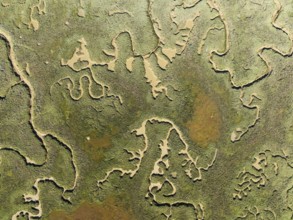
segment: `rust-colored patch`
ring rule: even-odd
[[[106,134],[102,136],[98,136],[93,133],[91,133],[86,139],[83,147],[84,151],[88,154],[91,159],[98,162],[102,160],[104,158],[103,153],[104,150],[111,147],[112,146],[112,142],[111,138],[112,134]]]
[[[186,126],[187,126],[190,138],[201,146],[206,147],[207,145],[216,141],[220,138],[221,132],[221,114],[217,105],[213,98],[204,93],[201,89],[196,91],[196,96],[194,104],[194,112],[191,120],[187,122]]]
[[[121,204],[117,203],[116,199],[110,198],[105,201],[105,202],[101,204],[97,204],[85,202],[83,203],[71,213],[63,211],[52,211],[48,217],[48,220],[135,220],[135,219],[131,210],[127,209]]]

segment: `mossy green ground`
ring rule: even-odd
[[[23,75],[19,75],[11,58],[11,43],[1,34],[0,46],[0,219],[9,219],[20,210],[28,212],[22,219],[30,219],[29,214],[37,215],[38,211],[32,208],[38,204],[42,205],[42,219],[56,220],[79,219],[91,220],[134,219],[165,219],[170,211],[168,204],[179,200],[188,203],[201,204],[204,208],[204,219],[219,220],[243,218],[252,219],[291,219],[293,205],[291,192],[293,128],[292,119],[293,99],[292,58],[290,51],[292,47],[292,2],[288,0],[273,1],[197,1],[105,1],[50,1],[42,0],[10,1],[0,0],[0,31],[5,30],[13,40],[15,55]],[[163,178],[178,174],[172,181],[177,187],[176,195],[170,197],[166,196],[173,188],[166,184],[156,195],[165,206],[145,198],[150,186],[150,175],[161,154],[160,145],[171,124],[155,122],[146,124],[146,132],[150,147],[141,161],[140,168],[132,178],[114,171],[100,189],[96,181],[103,179],[107,171],[119,167],[126,170],[135,169],[135,161],[129,161],[130,155],[125,149],[137,151],[145,146],[142,136],[137,136],[133,130],[152,117],[170,120],[178,127],[189,145],[190,155],[194,158],[198,157],[198,165],[204,167],[210,163],[216,150],[217,154],[213,165],[202,173],[202,180],[194,182],[184,172],[182,157],[178,153],[185,147],[179,135],[174,132],[170,134],[168,159],[171,167],[165,171]],[[99,64],[84,68],[90,62],[79,60],[75,67],[83,70],[77,71],[62,64],[61,60],[70,60],[81,44],[77,41],[84,38],[91,58]],[[151,81],[146,74],[144,59],[150,60],[153,73],[168,92],[162,91],[154,98]],[[183,205],[173,206],[171,219],[200,219],[190,207]],[[232,197],[242,180],[238,175],[245,169],[248,173],[244,184],[251,184],[246,196],[240,199]],[[55,180],[39,182],[39,202],[24,202],[23,195],[37,193],[33,187],[37,179],[50,177]],[[248,131],[237,142],[231,142],[231,133],[237,128]],[[265,175],[270,181],[258,188],[258,180],[247,182],[250,176],[255,177]],[[257,170],[252,166],[261,152],[266,152],[266,159],[259,162],[261,169]],[[177,53],[171,61],[163,52],[163,48],[176,49]],[[134,57],[131,72],[126,65],[128,57]],[[162,57],[168,64],[166,68],[159,65],[158,56]],[[102,85],[106,85],[105,97],[93,98],[102,94]],[[107,64],[115,58],[114,72]],[[252,127],[258,109],[261,117]],[[193,23],[192,29],[187,26],[190,18]],[[82,95],[79,100],[73,100],[72,96]],[[78,15],[79,10],[84,11],[85,17]],[[26,157],[34,162],[28,164]],[[36,19],[39,27],[33,26]],[[107,55],[110,50],[115,56]],[[249,102],[253,95],[258,97]],[[244,95],[241,103],[241,91]],[[76,179],[76,185],[70,189]]]

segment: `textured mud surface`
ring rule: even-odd
[[[96,1],[77,0],[0,0],[0,208],[0,219],[96,220],[205,219],[209,220],[254,219],[277,220],[293,219],[293,49],[293,2],[288,0],[103,0]]]

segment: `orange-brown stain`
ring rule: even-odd
[[[113,136],[119,132],[119,129],[116,127],[112,127],[109,133],[108,133],[101,135],[100,135],[95,132],[90,133],[90,134],[85,140],[83,145],[83,149],[86,154],[93,160],[97,162],[99,162],[104,159],[104,151],[109,148],[112,147],[112,140]]]
[[[109,134],[104,135],[100,137],[96,136],[93,134],[92,133],[84,143],[84,147],[83,148],[86,154],[93,160],[98,162],[102,160],[104,158],[103,153],[104,150],[111,147],[112,145],[111,135]]]
[[[221,135],[221,114],[217,105],[214,99],[210,96],[206,94],[201,90],[196,90],[196,96],[194,104],[194,111],[191,120],[187,122],[186,126],[187,126],[190,138],[195,142],[204,147],[208,146],[208,144],[213,143],[219,139]]]
[[[91,203],[85,202],[83,203],[72,212],[71,213],[63,211],[54,211],[49,214],[48,219],[49,220],[135,220],[135,219],[131,210],[130,209],[126,209],[123,205],[118,203],[115,199],[111,198],[107,199],[104,203],[100,204]]]

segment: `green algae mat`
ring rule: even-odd
[[[0,0],[0,220],[31,220],[35,219],[56,220],[232,220],[237,219],[258,220],[288,220],[293,218],[293,2],[288,0],[63,0]]]

